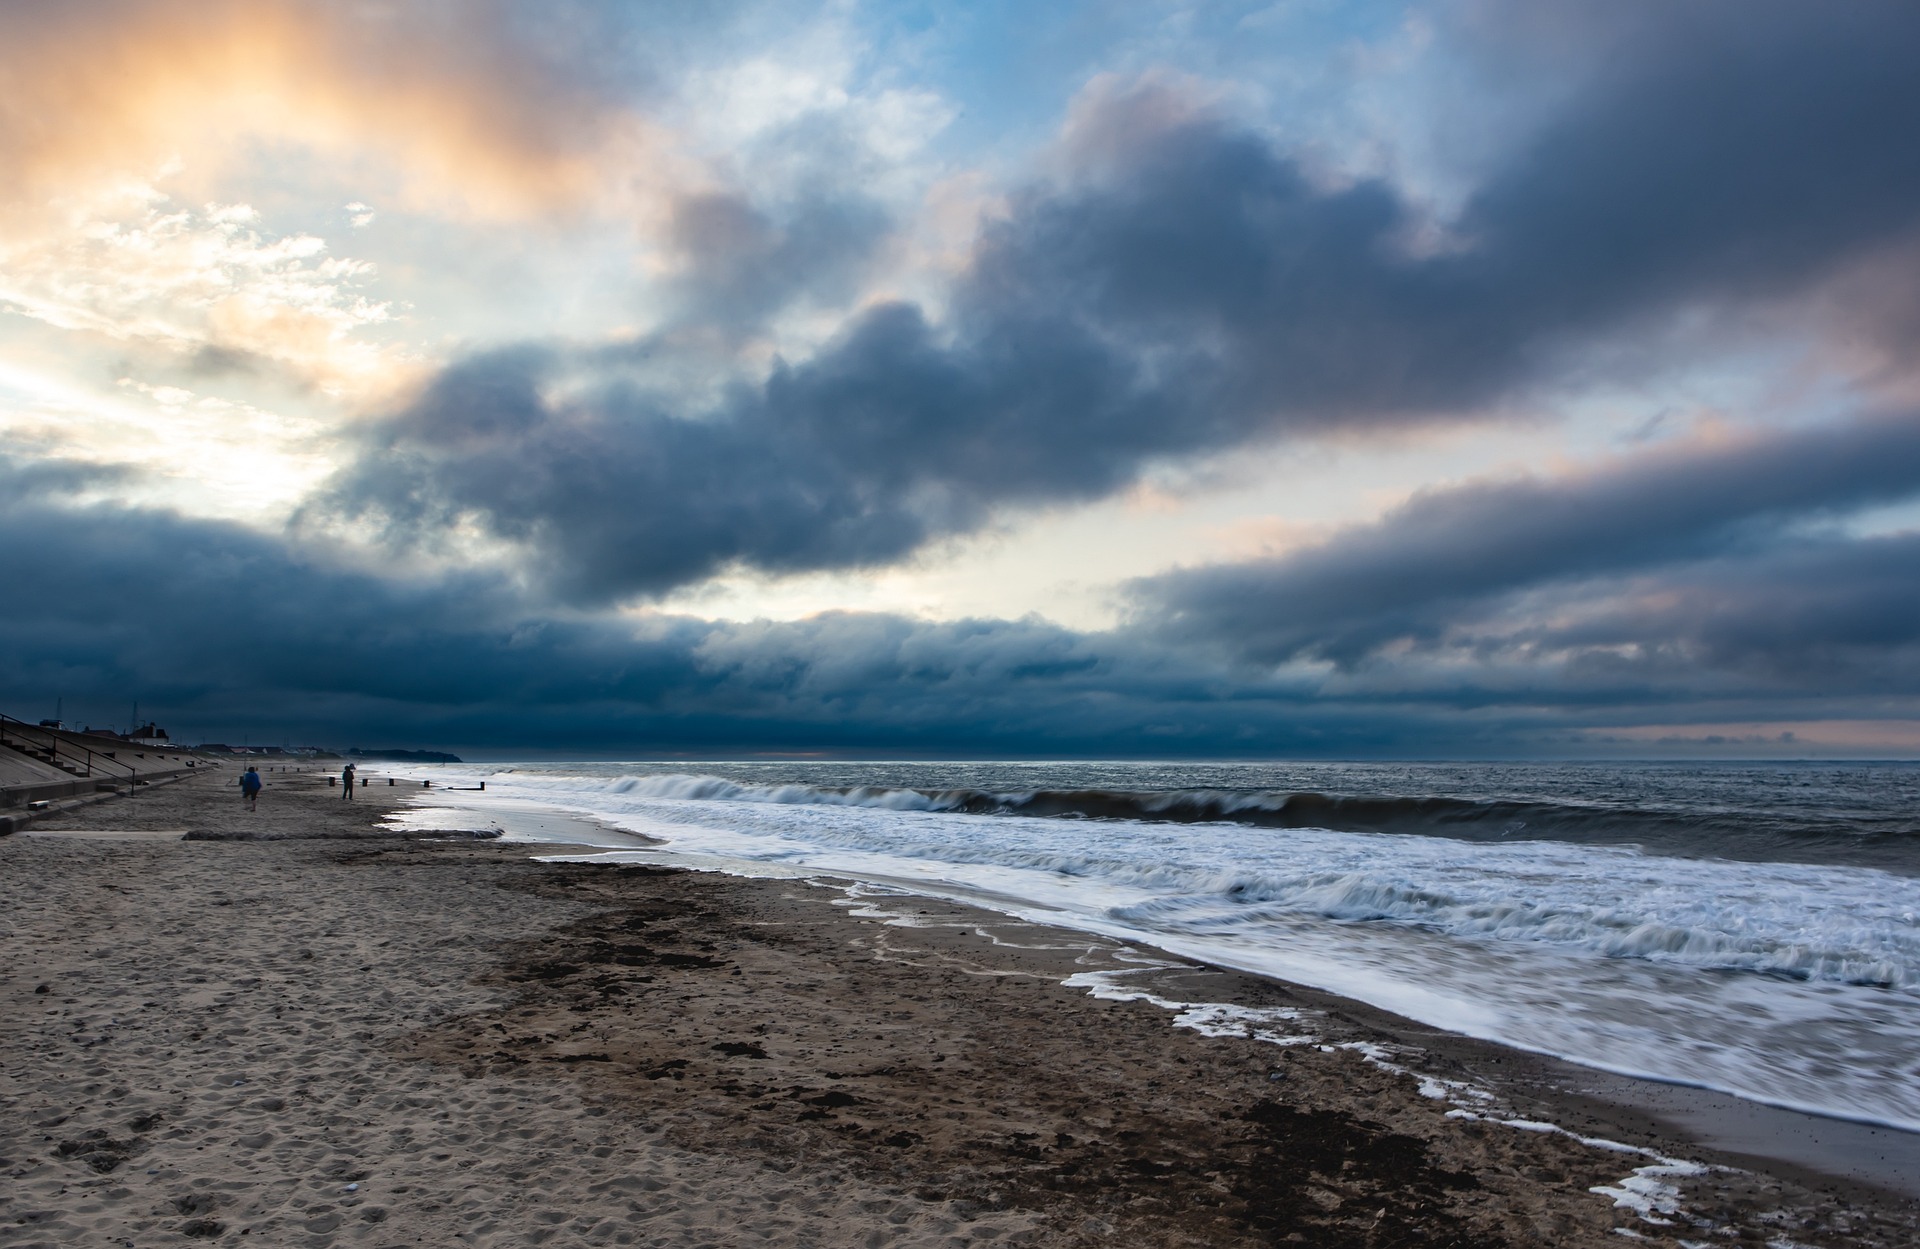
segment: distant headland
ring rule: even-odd
[[[365,750],[355,747],[344,752],[345,756],[351,758],[406,762],[443,763],[460,763],[464,761],[458,756],[450,753],[424,750],[384,749]]]

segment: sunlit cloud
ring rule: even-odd
[[[331,469],[333,450],[330,421],[301,413],[278,412],[173,385],[155,385],[124,377],[106,393],[94,391],[0,359],[0,436],[15,450],[31,447],[45,455],[136,470],[113,480],[113,497],[186,510],[199,515],[270,525],[282,524],[292,503],[318,486]]]
[[[391,304],[367,294],[375,268],[364,261],[329,255],[326,240],[304,233],[277,236],[265,228],[258,211],[242,203],[182,207],[153,186],[134,183],[68,206],[64,219],[44,234],[0,243],[0,305],[54,327],[186,355],[209,349],[260,358],[325,391],[344,394],[380,386],[394,354],[356,333],[394,318]]]
[[[32,197],[112,180],[178,156],[204,185],[277,149],[303,150],[352,168],[362,182],[381,181],[396,204],[416,210],[491,220],[570,212],[607,195],[628,198],[648,187],[670,162],[662,132],[610,91],[516,40],[504,23],[484,20],[483,6],[371,8],[282,0],[124,0],[80,6],[15,6],[0,19],[0,66],[10,85],[0,103],[0,158]]]

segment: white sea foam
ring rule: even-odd
[[[584,775],[526,767],[510,772],[452,772],[488,781],[488,792],[461,800],[557,805],[666,840],[675,853],[845,875],[956,898],[1351,995],[1432,1024],[1634,1075],[1709,1086],[1784,1106],[1920,1130],[1920,1080],[1907,1047],[1920,1022],[1920,880],[1863,867],[1669,858],[1628,847],[1551,842],[1474,842],[1432,837],[1116,820],[1094,821],[962,814],[915,790],[745,784],[717,777]]]
[[[1314,1033],[1300,1030],[1303,1023],[1318,1016],[1318,1012],[1276,1007],[1249,1007],[1220,1003],[1200,1003],[1172,1000],[1123,983],[1124,978],[1144,972],[1182,966],[1141,958],[1137,967],[1076,973],[1061,982],[1067,987],[1084,989],[1097,999],[1113,1001],[1143,1001],[1172,1013],[1174,1025],[1206,1036],[1247,1038],[1281,1046],[1313,1044],[1318,1038]]]
[[[816,805],[834,807],[869,807],[888,810],[943,810],[952,808],[955,800],[897,788],[860,787],[841,792],[800,784],[752,785],[704,775],[667,774],[600,778],[553,778],[538,776],[515,776],[516,787],[531,792],[552,792],[572,795],[593,793],[674,800],[757,803],[775,805]]]
[[[1422,1096],[1452,1103],[1447,1117],[1487,1121],[1521,1131],[1566,1136],[1590,1147],[1650,1159],[1612,1184],[1592,1186],[1591,1192],[1611,1199],[1616,1209],[1630,1209],[1642,1222],[1669,1227],[1682,1202],[1677,1180],[1706,1175],[1707,1166],[1616,1141],[1579,1134],[1554,1124],[1488,1113],[1497,1100],[1493,1091],[1467,1081],[1443,1078],[1409,1068],[1390,1048],[1372,1042],[1348,1042],[1320,1048],[1354,1052],[1369,1064],[1416,1082]],[[1289,1008],[1255,1008],[1226,1004],[1172,1000],[1125,984],[1125,978],[1172,965],[1142,958],[1137,968],[1078,973],[1062,982],[1069,987],[1083,988],[1102,1000],[1144,1001],[1172,1013],[1172,1023],[1210,1037],[1246,1038],[1286,1047],[1317,1043],[1317,1034],[1299,1030],[1302,1024],[1320,1013]]]

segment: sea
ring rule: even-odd
[[[660,842],[648,850],[628,843],[619,859],[667,858],[712,870],[830,875],[960,901],[1338,993],[1449,1030],[1629,1076],[1717,1090],[1773,1106],[1920,1133],[1920,764],[1725,764],[1009,762],[538,763],[406,766],[434,786],[427,826],[449,805],[515,834],[529,813],[558,812],[595,821],[614,850],[633,832]]]

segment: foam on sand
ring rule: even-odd
[[[710,776],[573,775],[559,769],[491,772],[476,811],[548,804],[658,839],[685,861],[844,874],[958,898],[1344,994],[1447,1029],[1628,1075],[1722,1090],[1769,1105],[1920,1132],[1920,1076],[1906,1060],[1906,1038],[1920,1030],[1920,879],[1870,867],[1683,857],[1569,840],[1485,840],[1226,823],[1051,818],[954,810],[951,793],[895,788],[756,785]]]

